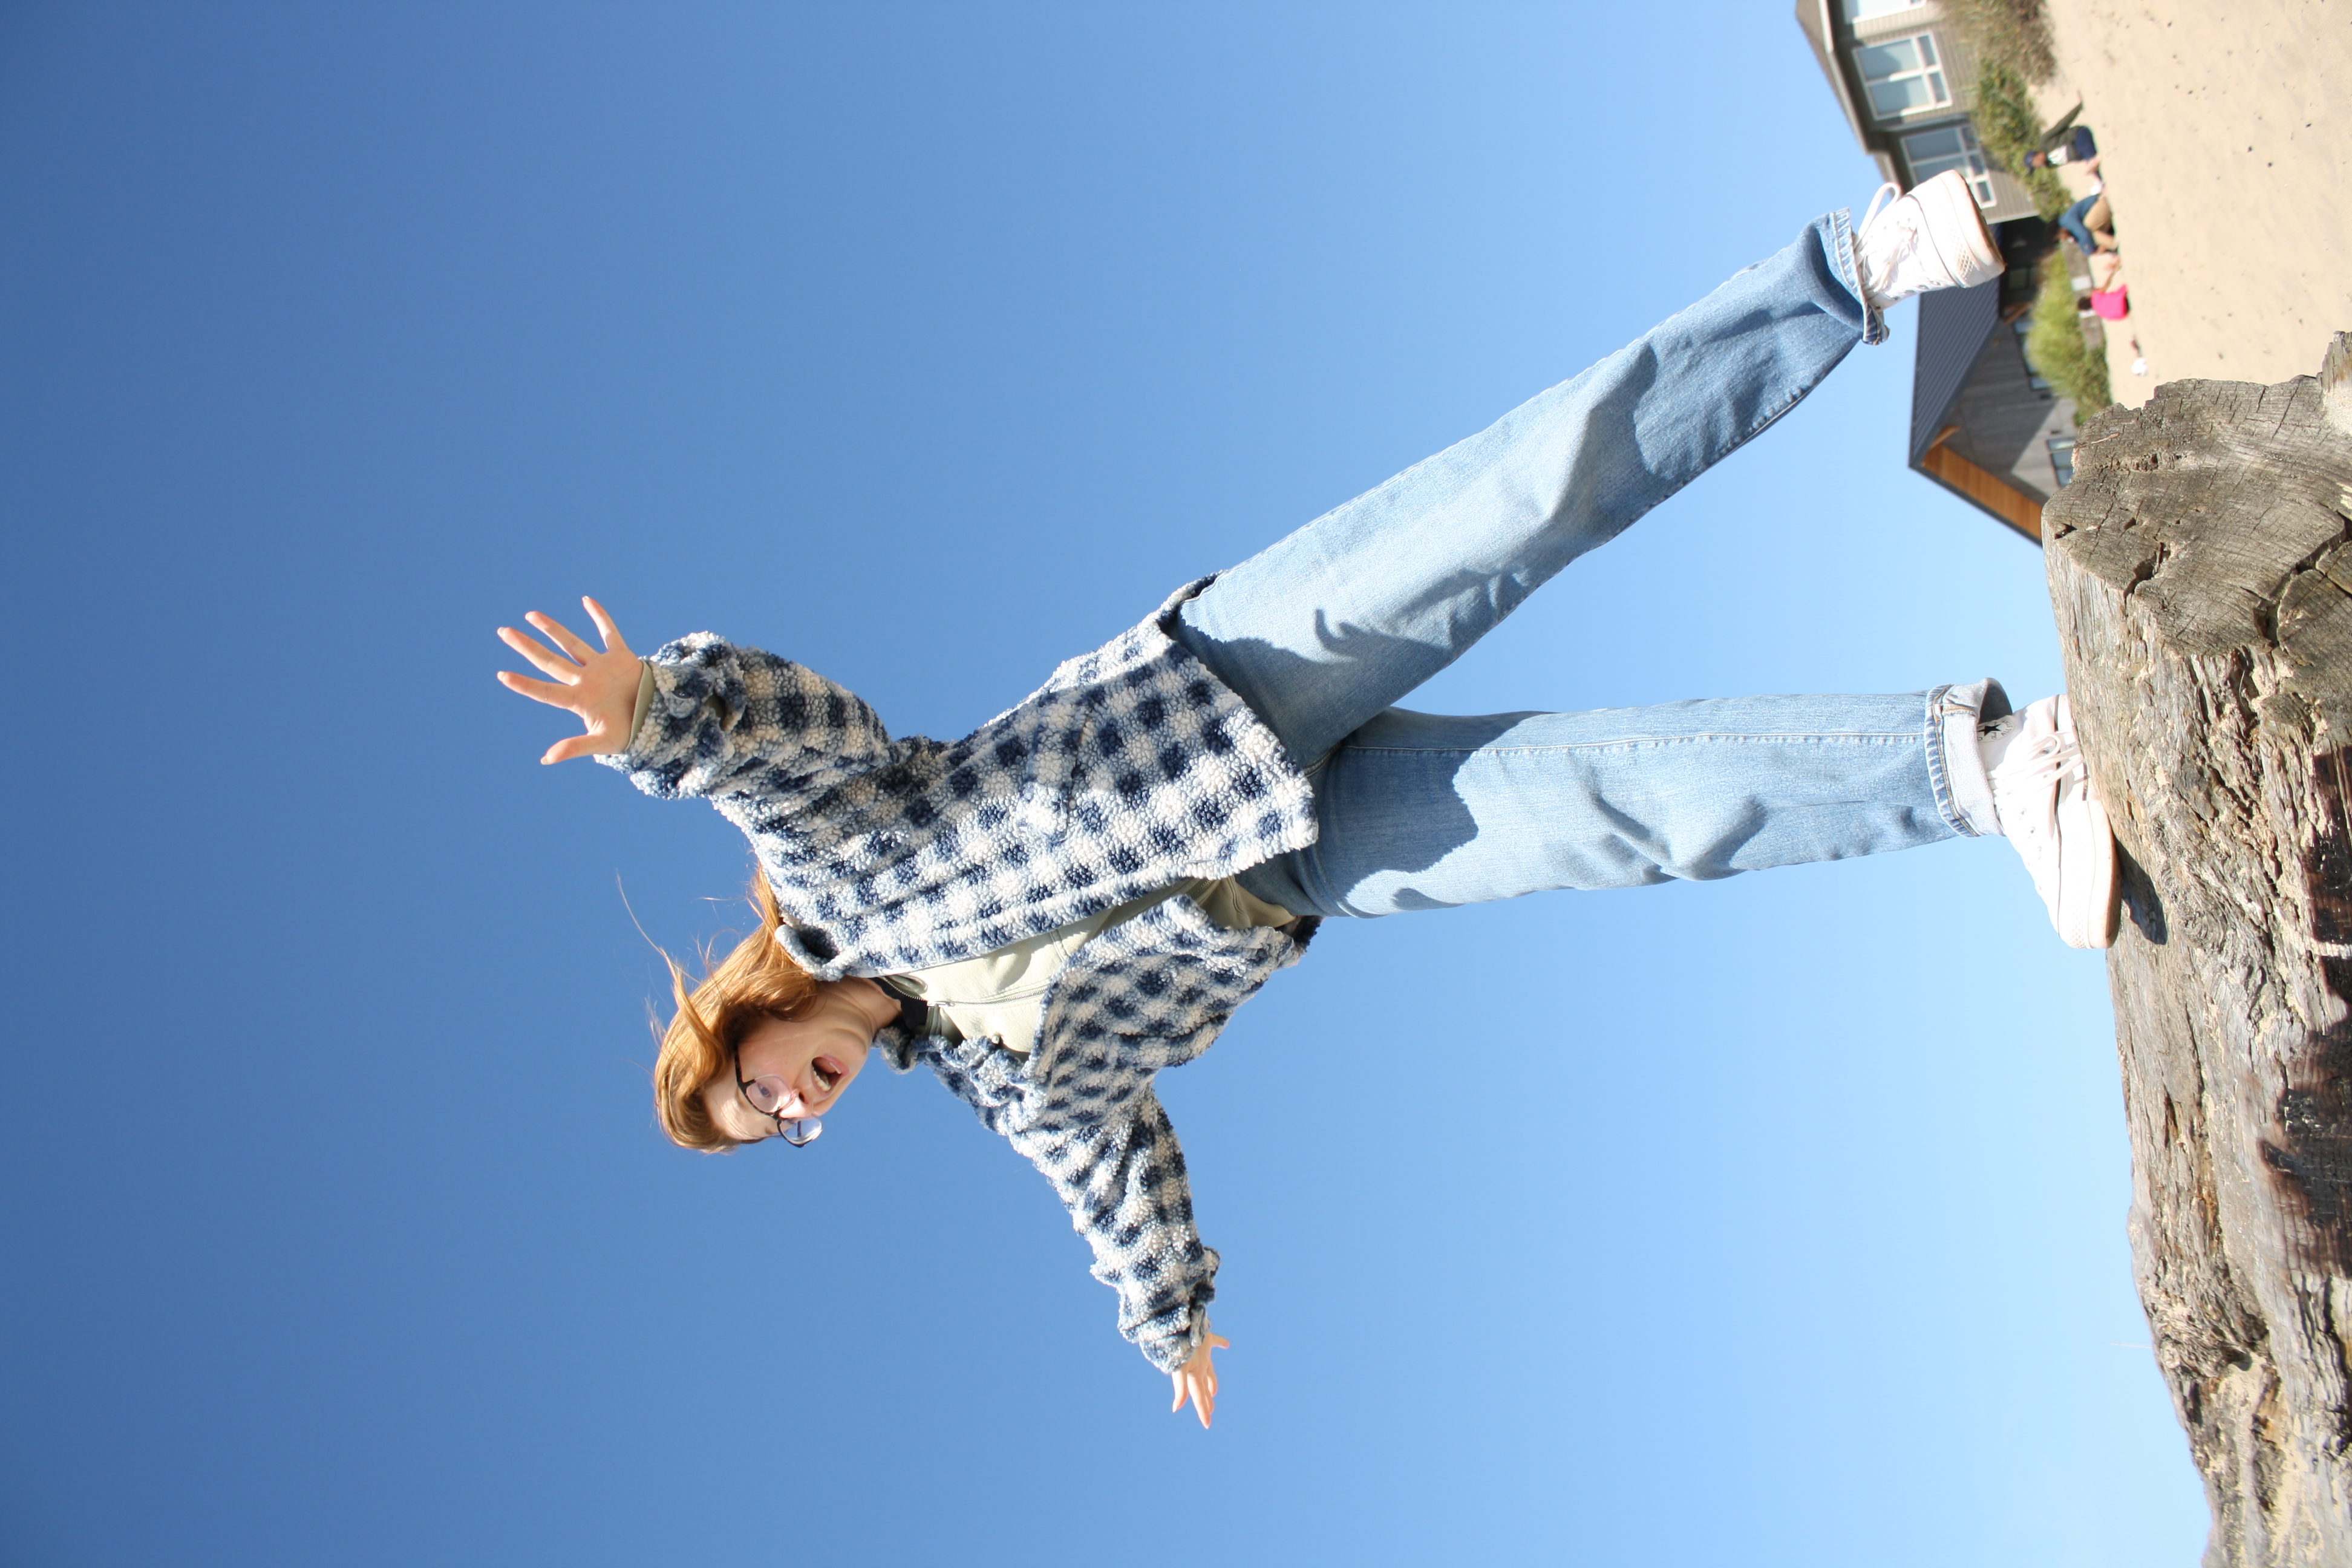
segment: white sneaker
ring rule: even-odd
[[[2105,811],[2092,792],[2066,697],[2063,694],[2036,702],[1982,729],[1979,742],[1990,773],[1999,825],[2022,858],[2062,940],[2077,949],[2111,946],[2116,929],[2119,900],[2114,838]]]
[[[1880,187],[1854,236],[1855,268],[1868,304],[1881,310],[1915,293],[1947,288],[1972,286],[2000,276],[2005,266],[1966,179],[1956,170],[1944,172],[1904,195],[1892,183]],[[1898,198],[1882,210],[1880,205],[1893,192]]]

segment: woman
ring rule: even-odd
[[[1120,1302],[1120,1327],[1208,1424],[1217,1389],[1207,1308],[1218,1259],[1195,1234],[1180,1148],[1151,1089],[1156,1072],[1196,1057],[1274,971],[1296,962],[1320,921],[1447,906],[1557,888],[1622,888],[2003,833],[2016,839],[2068,941],[2104,946],[2115,912],[2111,839],[2086,787],[2062,698],[2013,715],[1993,681],[1891,696],[1756,698],[1581,713],[1443,718],[1393,708],[1572,559],[1604,542],[1794,406],[1857,342],[1884,341],[1883,309],[1910,293],[1997,277],[2002,263],[1958,174],[1942,175],[1851,230],[1842,212],[1605,361],[1219,577],[1184,587],[1133,631],[1058,669],[1036,694],[959,742],[891,739],[863,701],[795,663],[699,633],[640,661],[592,599],[601,651],[541,614],[529,620],[560,652],[507,627],[499,635],[552,680],[500,674],[510,689],[578,714],[584,728],[541,760],[598,755],[654,796],[707,796],[754,845],[759,928],[695,987],[672,969],[677,1005],[655,1074],[662,1125],[682,1146],[720,1151],[774,1136],[805,1142],[877,1047],[897,1071],[925,1064],[1052,1181]]]

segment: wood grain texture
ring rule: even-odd
[[[2208,1564],[2352,1563],[2352,344],[2339,335],[2318,375],[2272,386],[2177,381],[2138,410],[2109,409],[2084,427],[2074,483],[2046,507],[2047,566],[2072,697],[2095,784],[2109,804],[2124,856],[2127,916],[2109,964],[2134,1163],[2133,1256],[2155,1348],[2214,1510]]]

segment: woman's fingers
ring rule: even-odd
[[[525,619],[574,658],[584,663],[595,651],[585,641],[552,617],[537,611],[527,613]]]
[[[1189,1397],[1204,1429],[1210,1426],[1219,1385],[1212,1353],[1216,1349],[1230,1349],[1230,1342],[1223,1336],[1212,1333],[1203,1340],[1185,1366],[1171,1373],[1176,1388],[1171,1414],[1181,1412]]]
[[[1217,1382],[1213,1367],[1204,1364],[1205,1356],[1196,1356],[1195,1360],[1171,1374],[1176,1394],[1170,1409],[1171,1414],[1180,1413],[1189,1399],[1203,1428],[1211,1426],[1217,1392]]]
[[[559,742],[541,755],[541,764],[623,752],[627,742],[623,733],[635,699],[637,663],[608,614],[593,599],[583,600],[605,646],[601,653],[550,616],[532,610],[523,619],[562,652],[559,653],[513,627],[497,627],[498,637],[552,680],[536,680],[510,671],[498,671],[499,683],[528,698],[576,714],[584,731]]]
[[[625,642],[611,617],[598,601],[589,596],[583,596],[582,602],[596,629],[606,651],[627,654],[629,650]]]
[[[543,672],[562,680],[576,679],[582,670],[579,665],[551,651],[536,641],[509,627],[499,627],[498,636],[512,649],[520,654]]]
[[[576,698],[573,689],[568,685],[535,680],[509,671],[498,671],[497,679],[509,689],[541,702],[575,711]]]

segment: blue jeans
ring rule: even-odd
[[[1250,892],[1301,914],[1370,916],[1573,888],[1626,887],[1906,847],[1990,828],[1968,789],[1955,791],[1948,761],[1971,734],[1985,686],[1868,697],[1764,697],[1579,712],[1440,717],[1391,706],[1465,650],[1562,566],[1609,539],[1791,409],[1858,342],[1885,336],[1852,277],[1845,214],[1839,212],[1606,360],[1224,574],[1181,610],[1176,635],[1266,721],[1315,784],[1319,841],[1241,874]]]
[[[2061,227],[2074,238],[2086,258],[2096,253],[2097,245],[2084,217],[2099,198],[2097,193],[2078,201],[2059,216],[2057,221]]]

